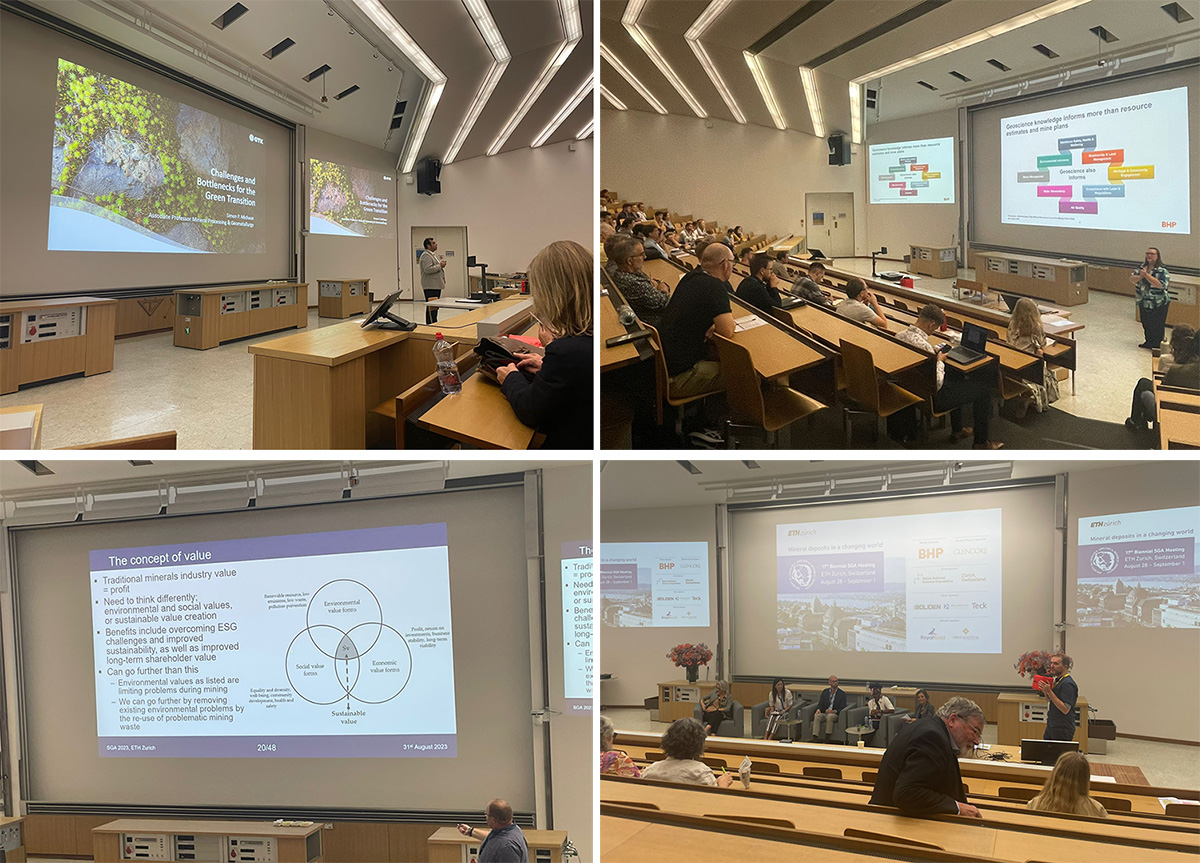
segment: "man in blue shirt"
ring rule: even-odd
[[[485,816],[488,829],[470,827],[465,824],[458,824],[458,830],[465,836],[483,839],[478,856],[479,863],[529,863],[528,849],[520,827],[512,821],[512,807],[504,800],[498,798],[490,801],[487,807]]]
[[[1048,698],[1047,723],[1043,739],[1068,741],[1073,739],[1076,731],[1075,722],[1075,707],[1078,695],[1078,688],[1069,672],[1073,664],[1071,658],[1062,652],[1051,655],[1049,671],[1055,676],[1053,684],[1044,681],[1039,684],[1040,691]]]

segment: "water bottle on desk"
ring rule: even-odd
[[[437,334],[433,350],[435,358],[437,373],[443,394],[456,394],[461,392],[462,386],[459,378],[457,366],[454,360],[451,346],[439,331]]]

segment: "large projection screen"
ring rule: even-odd
[[[968,150],[970,154],[970,226],[968,238],[972,244],[1040,252],[1056,257],[1080,257],[1111,261],[1142,262],[1147,245],[1158,246],[1166,262],[1195,267],[1196,230],[1200,199],[1194,168],[1198,143],[1193,132],[1200,107],[1200,67],[1191,66],[1095,84],[968,110]],[[1153,121],[1163,110],[1170,119],[1170,130]],[[1156,129],[1155,134],[1144,133],[1147,125]]]
[[[293,275],[293,128],[6,11],[0,31],[0,96],[5,108],[0,134],[0,181],[4,202],[0,219],[0,285],[5,296],[39,293],[96,293],[129,288],[250,282]]]
[[[995,490],[913,496],[888,500],[763,509],[732,509],[729,552],[735,674],[819,678],[834,674],[850,679],[1013,686],[1020,682],[1012,666],[1020,652],[1052,645],[1053,600],[1061,558],[1061,539],[1055,529],[1053,482]],[[838,584],[814,596],[807,588],[823,578]]]
[[[523,488],[515,487],[210,515],[27,529],[14,532],[15,580],[26,740],[25,774],[30,802],[237,806],[300,806],[474,811],[480,806],[478,776],[489,776],[488,794],[505,797],[519,811],[535,810],[530,721],[530,668],[529,607]],[[447,554],[453,650],[452,703],[444,682],[427,678],[426,696],[439,704],[405,703],[407,710],[442,715],[453,704],[456,754],[389,752],[390,757],[355,757],[342,746],[339,757],[284,757],[285,736],[277,749],[226,757],[227,743],[207,753],[177,757],[104,757],[97,751],[97,668],[93,650],[95,597],[88,563],[91,552],[159,546],[206,550],[233,541],[312,534],[322,543],[339,531],[370,535],[377,529],[420,531],[445,523],[446,546],[421,541],[434,558],[392,585],[383,571],[372,572],[349,559],[341,573],[297,570],[297,592],[314,579],[331,582],[306,600],[322,607],[321,619],[306,622],[326,632],[299,655],[295,668],[326,663],[340,676],[348,671],[351,700],[329,705],[287,705],[295,716],[307,709],[355,717],[384,697],[364,669],[411,655],[411,665],[429,667],[421,651],[435,652],[431,637],[413,639],[410,613],[395,589],[412,590],[412,579],[429,579],[430,591],[416,605],[433,608],[427,637],[447,606],[436,594],[446,584],[446,570],[435,565],[437,553]],[[263,602],[240,616],[240,630],[207,636],[209,641],[239,641],[247,648],[265,641],[256,634],[256,622],[284,614]],[[137,586],[131,595],[200,594],[219,605],[218,588],[194,580]],[[351,580],[376,588],[385,623],[406,634],[409,652],[375,622],[376,607],[365,589]],[[245,662],[284,665],[287,638],[270,650],[243,656]],[[249,565],[217,562],[205,568],[215,572]],[[245,607],[244,589],[225,598]],[[291,602],[286,592],[269,597],[274,604]],[[407,558],[383,563],[404,566]],[[329,700],[304,691],[313,701]],[[254,667],[255,678],[270,677]]]

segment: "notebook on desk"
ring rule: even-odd
[[[964,322],[963,327],[961,344],[948,352],[946,358],[965,365],[983,359],[986,355],[984,351],[986,346],[988,331],[982,327],[969,322]]]

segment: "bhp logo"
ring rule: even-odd
[[[943,548],[938,548],[918,549],[918,555],[919,559],[938,559],[944,552]]]
[[[1164,220],[1161,224],[1163,228],[1172,228],[1176,226],[1178,222],[1172,221],[1169,222]]]
[[[660,563],[659,567],[661,571],[662,570],[669,570],[674,568],[676,564],[668,562],[669,563]]]

